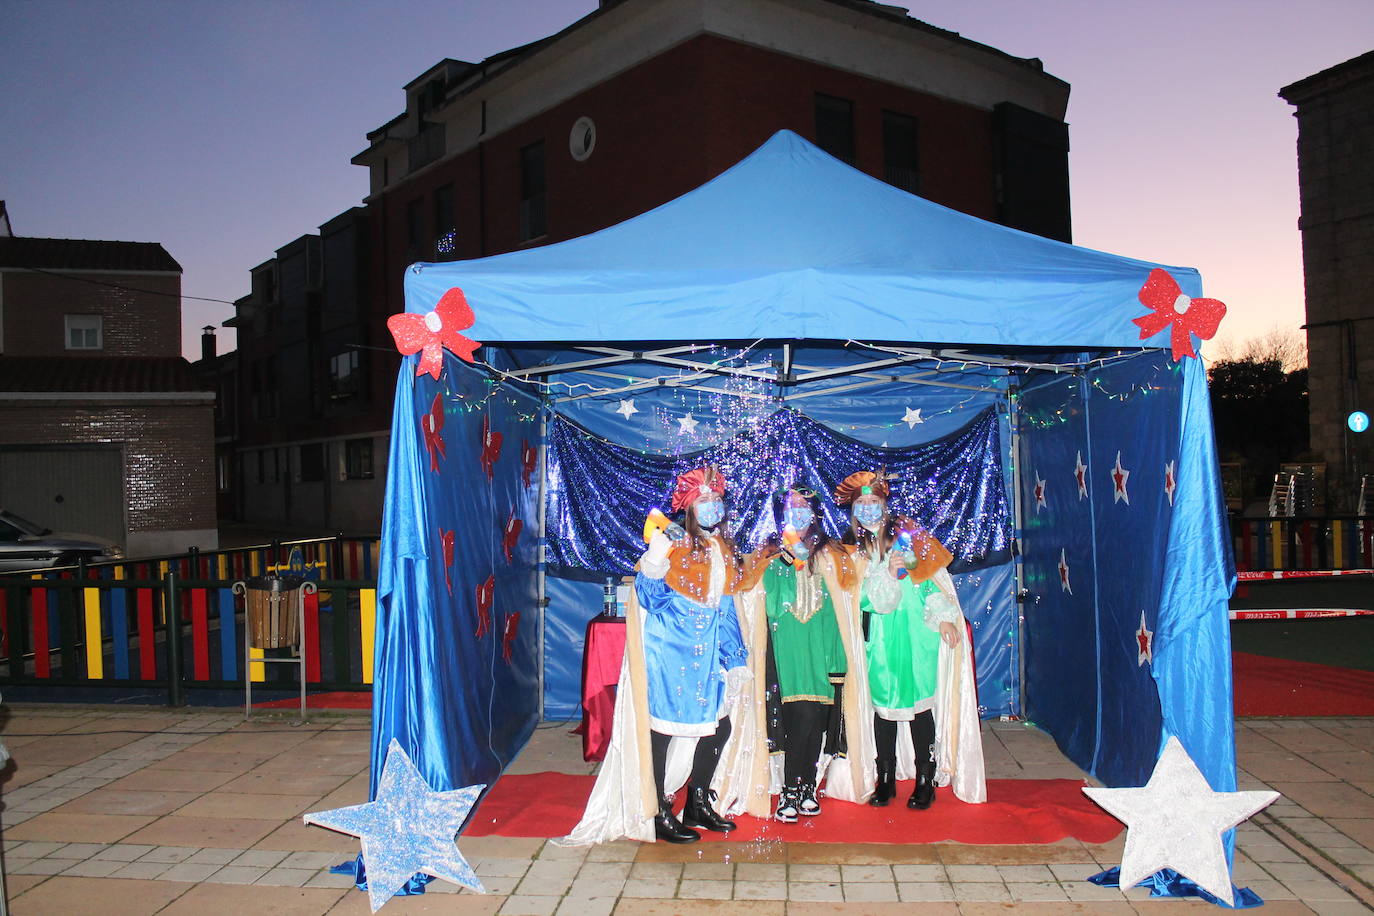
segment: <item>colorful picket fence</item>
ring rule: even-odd
[[[1333,570],[1369,568],[1374,565],[1374,516],[1344,516],[1338,517],[1251,518],[1232,517],[1231,524],[1237,570]]]

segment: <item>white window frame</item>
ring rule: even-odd
[[[95,314],[66,314],[64,318],[64,336],[65,350],[103,350],[103,319],[101,315]],[[95,346],[74,346],[72,338],[73,331],[86,331],[95,330]]]

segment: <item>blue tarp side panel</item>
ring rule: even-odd
[[[786,337],[1028,346],[1129,347],[1140,344],[1138,328],[1129,321],[1144,311],[1136,297],[1153,264],[1073,246],[988,223],[900,191],[836,160],[790,131],[781,131],[743,161],[693,192],[607,230],[556,244],[472,261],[415,266],[405,274],[407,309],[425,312],[453,285],[464,289],[477,317],[469,336],[480,341],[647,341],[699,339],[706,328],[714,341]],[[1188,295],[1200,295],[1197,273],[1189,268],[1169,268]],[[1167,346],[1167,329],[1149,340],[1151,346]]]
[[[536,535],[537,481],[526,487],[522,476],[521,445],[536,435],[527,418],[533,407],[502,388],[493,393],[484,378],[448,355],[440,381],[414,376],[415,357],[403,361],[398,379],[385,510],[376,638],[372,775],[374,792],[389,740],[397,738],[436,790],[492,782],[528,739],[537,721]],[[429,448],[421,427],[438,395],[443,414],[443,454]],[[443,545],[445,532],[454,532],[450,565]],[[492,434],[484,439],[484,421]]]
[[[1050,733],[1066,756],[1086,772],[1092,769],[1097,741],[1097,637],[1090,496],[1100,483],[1090,467],[1084,474],[1088,495],[1081,495],[1075,470],[1081,457],[1084,466],[1090,464],[1085,407],[1078,378],[1069,376],[1025,390],[1020,397],[1024,580],[1027,592],[1024,615],[1027,718]],[[1043,479],[1043,505],[1036,499],[1036,486]],[[1060,560],[1066,567],[1067,589],[1061,578]]]
[[[1235,572],[1215,446],[1204,368],[1198,360],[1184,360],[1179,458],[1179,494],[1168,536],[1167,555],[1153,674],[1158,684],[1163,716],[1163,739],[1176,734],[1215,791],[1236,791],[1236,773],[1228,601],[1235,584]]]
[[[954,576],[955,585],[965,614],[973,629],[975,665],[980,718],[995,718],[1006,715],[1020,715],[1017,659],[1015,653],[1015,625],[1016,617],[1014,564],[1008,563]]]
[[[548,575],[545,581],[546,595],[550,601],[545,613],[544,718],[552,720],[577,719],[581,717],[581,679],[585,633],[588,622],[602,610],[603,586],[593,582],[572,580]]]
[[[1168,351],[1151,351],[1088,373],[1090,436],[1092,446],[1093,502],[1098,569],[1097,602],[1099,644],[1100,726],[1097,757],[1091,772],[1108,786],[1143,785],[1148,779],[1159,753],[1160,716],[1159,699],[1150,661],[1141,657],[1138,638],[1142,619],[1151,634],[1157,630],[1161,585],[1164,577],[1166,538],[1176,499],[1166,492],[1166,473],[1177,474],[1181,370]],[[1115,485],[1119,473],[1125,486]]]

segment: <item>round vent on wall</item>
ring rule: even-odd
[[[596,126],[590,117],[582,116],[574,124],[569,135],[569,149],[574,160],[581,162],[589,158],[595,148],[596,140]]]

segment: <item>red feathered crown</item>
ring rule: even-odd
[[[683,511],[707,494],[723,495],[725,491],[725,479],[714,466],[705,466],[680,474],[677,478],[671,505],[673,512]]]

